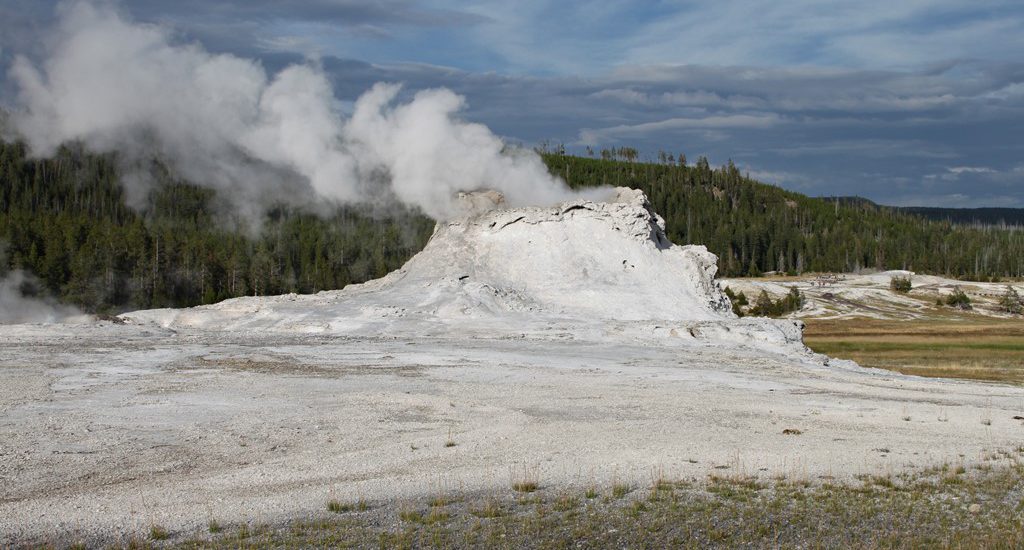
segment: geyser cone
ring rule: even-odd
[[[728,302],[715,285],[716,257],[701,246],[673,246],[666,237],[663,220],[652,211],[643,192],[619,187],[609,202],[575,201],[552,207],[502,209],[500,196],[492,192],[463,194],[466,216],[439,224],[427,246],[399,270],[381,281],[391,292],[412,291],[418,307],[430,306],[451,315],[498,314],[503,311],[532,311],[564,317],[616,320],[704,320],[732,318]]]
[[[625,338],[634,340],[674,338],[682,342],[731,342],[737,345],[793,346],[803,351],[799,321],[736,318],[714,279],[717,258],[701,245],[675,246],[665,237],[664,222],[651,208],[642,191],[618,187],[607,201],[575,200],[552,207],[505,208],[502,194],[491,191],[461,194],[458,217],[438,224],[427,246],[401,268],[380,279],[334,291],[307,296],[249,297],[186,310],[157,310],[125,314],[128,319],[154,322],[171,327],[196,327],[220,330],[269,330],[348,334],[403,335],[456,337]]]

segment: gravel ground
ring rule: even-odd
[[[654,469],[673,479],[702,478],[711,473],[794,479],[850,479],[859,474],[892,474],[947,463],[980,463],[993,451],[1015,449],[1024,438],[1024,388],[919,378],[739,348],[693,344],[665,346],[549,339],[384,338],[194,332],[102,323],[89,325],[0,326],[0,545],[119,540],[158,524],[177,532],[205,529],[206,521],[282,521],[323,509],[328,498],[374,501],[421,498],[441,490],[478,491],[506,490],[518,477],[537,476],[543,485],[571,488],[624,482],[649,483]]]

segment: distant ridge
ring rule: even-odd
[[[944,221],[959,225],[997,225],[1024,226],[1024,208],[1001,208],[997,207],[965,208],[924,207],[917,206],[899,207],[880,205],[868,199],[861,197],[854,196],[850,197],[821,197],[825,200],[832,201],[838,201],[843,205],[869,207],[880,210],[889,209],[903,213],[915,215],[931,220]]]

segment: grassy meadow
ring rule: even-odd
[[[863,366],[887,369],[913,375],[970,379],[1024,385],[1024,320],[965,316],[908,320],[883,320],[863,318],[823,319],[806,319],[805,343],[815,351],[839,358],[854,360]]]

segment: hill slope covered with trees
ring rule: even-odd
[[[963,278],[1019,277],[1024,271],[1024,231],[991,227],[964,227],[864,201],[850,202],[808,197],[747,178],[731,163],[713,170],[702,157],[694,166],[683,167],[670,163],[638,163],[550,154],[544,156],[551,170],[564,178],[574,187],[605,184],[633,187],[646,191],[656,211],[665,218],[669,236],[676,243],[702,243],[719,256],[720,272],[727,276],[756,275],[765,271],[853,271],[864,268],[904,269]]]
[[[211,191],[179,180],[155,161],[151,171],[158,182],[143,208],[128,208],[114,156],[90,154],[75,146],[64,147],[53,159],[32,160],[21,143],[0,143],[0,275],[11,269],[23,269],[36,275],[45,291],[92,312],[114,312],[137,308],[197,305],[240,295],[319,291],[378,277],[398,267],[425,244],[434,226],[428,217],[406,210],[375,217],[351,208],[337,208],[327,217],[283,207],[273,209],[258,232],[249,231],[241,224],[225,223]],[[1024,232],[994,228],[957,227],[946,221],[930,221],[908,213],[806,197],[745,178],[732,164],[713,170],[703,158],[695,166],[576,157],[557,153],[543,155],[550,169],[574,186],[619,185],[643,189],[666,221],[670,238],[677,243],[701,243],[720,256],[720,273],[729,276],[757,274],[766,271],[846,271],[865,267],[898,268],[972,278],[1019,276],[1024,272]]]
[[[971,208],[927,207],[914,206],[896,207],[880,205],[863,197],[826,197],[827,201],[838,201],[845,204],[855,204],[869,207],[879,210],[893,210],[903,213],[915,215],[931,220],[946,221],[958,225],[991,226],[1015,226],[1019,228],[1024,228],[1024,208],[1011,208],[993,207]]]

